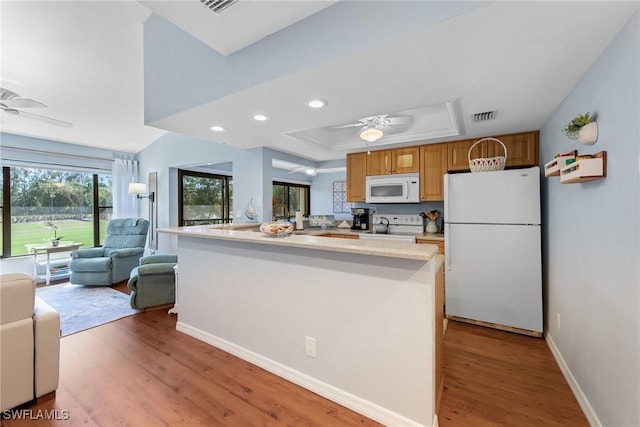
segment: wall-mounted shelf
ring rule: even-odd
[[[580,183],[602,178],[606,177],[606,151],[602,151],[587,158],[578,155],[575,160],[560,168],[560,179],[561,183]]]
[[[557,156],[549,162],[545,164],[544,170],[545,174],[545,177],[556,176],[560,176],[560,169],[566,165],[567,160],[573,160],[577,155],[577,150],[573,150],[573,151]]]

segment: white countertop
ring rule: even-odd
[[[159,233],[214,239],[228,240],[251,243],[295,247],[329,251],[361,254],[366,255],[427,261],[437,254],[437,246],[426,244],[418,245],[410,242],[394,241],[366,240],[325,237],[316,234],[337,234],[341,232],[347,234],[358,233],[349,229],[319,229],[308,234],[294,234],[284,237],[273,237],[251,230],[261,225],[254,223],[246,224],[233,224],[179,227],[157,229]]]

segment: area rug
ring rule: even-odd
[[[39,297],[59,312],[61,324],[61,336],[65,336],[110,322],[136,313],[141,312],[130,307],[130,296],[106,286],[83,286],[66,283],[63,284],[38,288],[36,292]]]

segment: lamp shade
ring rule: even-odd
[[[133,195],[137,195],[146,194],[147,192],[147,188],[146,184],[142,183],[129,183],[128,192],[129,194]]]
[[[379,129],[374,127],[369,127],[370,126],[367,127],[361,131],[359,136],[364,140],[368,141],[369,142],[373,142],[379,139],[384,135],[382,131],[382,130]]]

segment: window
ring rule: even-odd
[[[85,247],[98,246],[104,237],[106,225],[112,214],[112,176],[70,171],[11,167],[3,167],[2,182],[3,192],[2,203],[2,257],[8,257],[28,254],[25,244],[48,243],[53,235],[52,230],[42,226],[46,222],[53,222],[57,227],[56,234],[64,240],[83,243]]]
[[[351,213],[351,209],[353,206],[353,204],[347,201],[346,194],[346,190],[347,186],[346,181],[333,181],[333,213]]]
[[[179,169],[179,226],[228,223],[232,222],[231,208],[232,204],[232,177],[228,176],[189,171]]]
[[[301,211],[304,217],[310,215],[310,185],[287,183],[273,181],[272,215],[276,219],[288,218],[293,217],[296,211]]]

